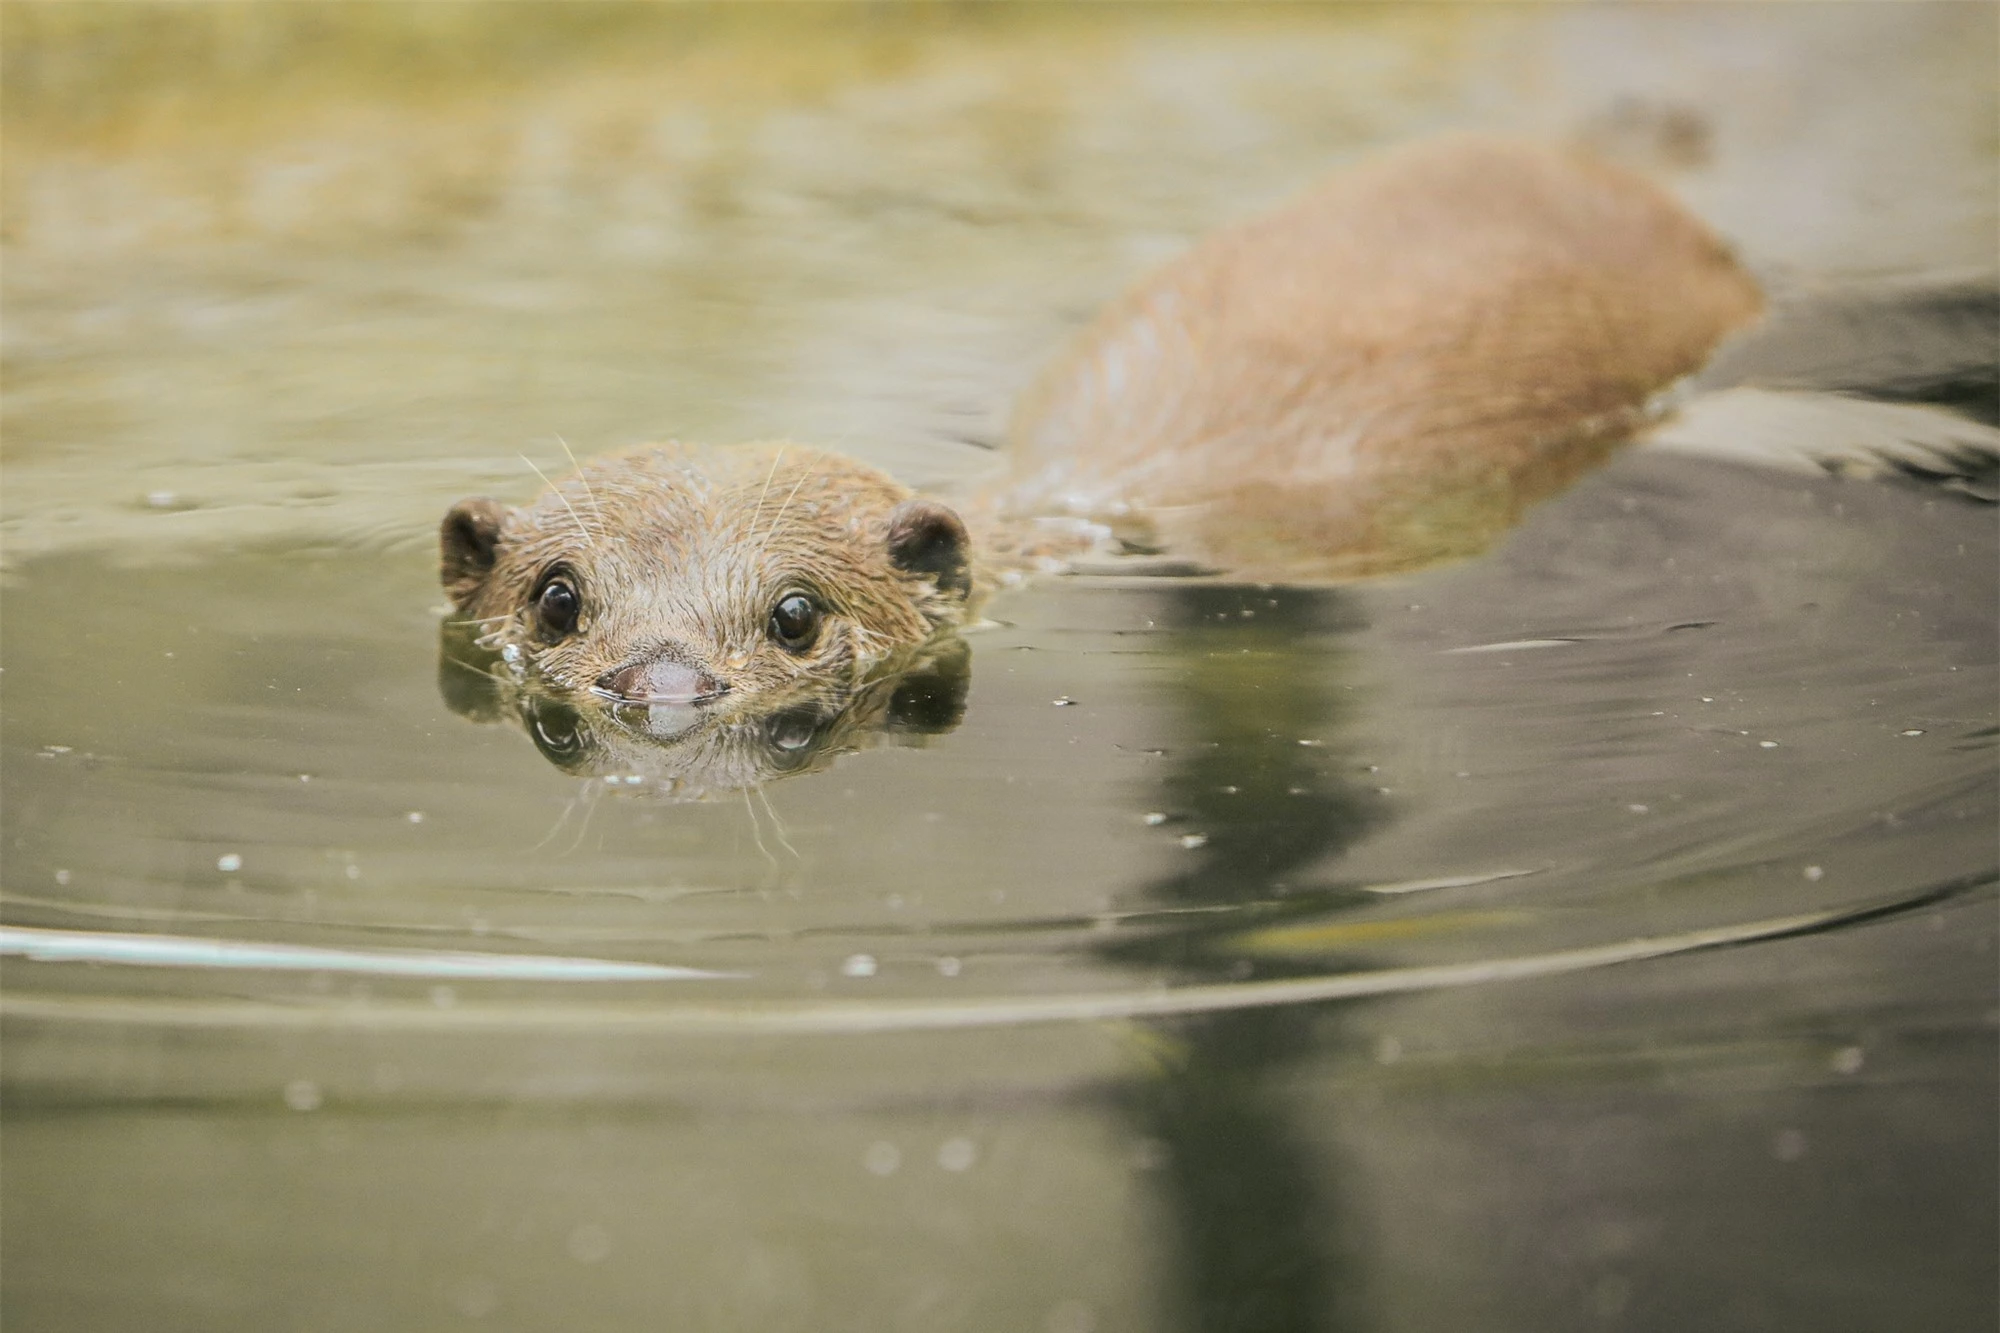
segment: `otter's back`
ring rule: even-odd
[[[1550,490],[1632,425],[1649,396],[1700,366],[1718,341],[1759,311],[1758,290],[1717,239],[1662,192],[1636,176],[1576,152],[1499,140],[1463,136],[1396,151],[1343,173],[1277,212],[1216,234],[1114,303],[1054,364],[1017,410],[1013,431],[1015,505],[1096,515],[1146,514],[1169,545],[1238,568],[1295,563],[1298,553],[1364,555],[1414,523],[1447,527],[1464,506],[1436,500],[1485,496],[1510,519],[1521,497]]]

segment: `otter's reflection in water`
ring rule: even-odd
[[[809,682],[794,694],[733,708],[727,699],[714,704],[622,704],[550,694],[477,642],[477,625],[447,620],[440,629],[438,679],[440,694],[451,711],[478,722],[518,724],[548,762],[571,775],[613,777],[673,800],[696,800],[751,790],[773,780],[823,769],[838,756],[882,743],[906,743],[955,730],[963,716],[969,680],[969,654],[963,641],[948,638],[886,664],[859,683]]]
[[[1379,826],[1381,802],[1373,786],[1356,780],[1334,741],[1307,747],[1297,738],[1338,734],[1339,639],[1363,627],[1353,600],[1330,590],[1192,586],[1175,589],[1160,621],[1173,626],[1171,653],[1184,664],[1175,692],[1185,740],[1153,799],[1207,834],[1192,867],[1140,890],[1177,923],[1169,932],[1106,947],[1103,955],[1190,983],[1277,975],[1271,963],[1248,960],[1235,944],[1247,925],[1325,917],[1368,896],[1340,885],[1312,885],[1313,868]],[[1158,1072],[1115,1093],[1119,1110],[1160,1152],[1162,1202],[1181,1261],[1171,1266],[1187,1287],[1176,1306],[1189,1333],[1312,1333],[1354,1326],[1348,1313],[1365,1307],[1355,1237],[1343,1234],[1343,1213],[1330,1193],[1324,1131],[1312,1128],[1286,1095],[1286,1070],[1325,1042],[1328,1011],[1279,1008],[1206,1015],[1161,1026]],[[1314,642],[1322,670],[1301,672],[1301,642]]]

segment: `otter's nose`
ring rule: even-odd
[[[623,701],[639,703],[669,703],[682,704],[702,701],[726,693],[726,686],[700,669],[669,660],[656,660],[629,666],[604,674],[597,682],[597,689]]]

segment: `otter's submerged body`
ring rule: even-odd
[[[1565,485],[1643,421],[1650,402],[1761,310],[1758,289],[1707,229],[1643,179],[1576,153],[1497,140],[1453,138],[1395,151],[1343,173],[1281,210],[1214,235],[1117,301],[1055,361],[1016,410],[1007,475],[953,510],[850,458],[789,443],[703,448],[671,444],[598,457],[519,510],[478,499],[456,505],[443,526],[443,580],[458,610],[485,625],[484,639],[558,689],[623,702],[729,711],[854,683],[965,622],[990,584],[1012,571],[1135,552],[1254,579],[1328,579],[1399,568],[1478,549],[1532,501]]]

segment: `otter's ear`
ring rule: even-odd
[[[481,497],[461,501],[450,510],[442,523],[440,533],[441,558],[440,575],[442,584],[456,607],[462,611],[469,606],[494,566],[501,527],[508,511],[496,501]]]
[[[906,572],[931,575],[941,593],[962,598],[970,593],[969,540],[964,524],[952,509],[936,501],[920,497],[905,502],[890,514],[887,542],[891,562]]]

